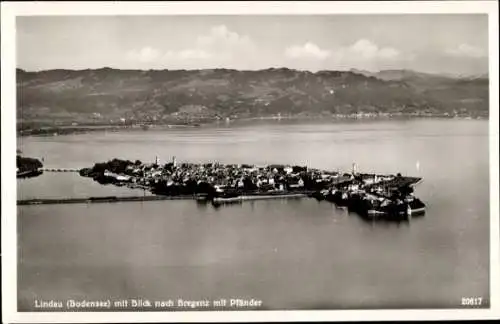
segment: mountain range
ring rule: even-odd
[[[60,69],[32,72],[16,69],[18,127],[25,129],[34,127],[56,125],[80,125],[134,123],[181,123],[204,122],[228,118],[233,119],[278,116],[288,117],[403,114],[432,116],[437,115],[488,116],[489,76],[467,77],[458,77],[417,72],[409,70],[385,70],[376,73],[362,70],[309,72],[283,68],[273,68],[255,71],[243,71],[227,69],[193,70],[124,70],[108,68],[73,70]]]

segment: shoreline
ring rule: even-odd
[[[407,120],[432,119],[465,120],[489,120],[489,116],[461,116],[429,115],[396,114],[394,115],[380,115],[358,116],[354,115],[330,116],[283,116],[279,117],[275,116],[236,118],[228,121],[218,120],[207,122],[180,124],[151,124],[117,125],[110,124],[100,125],[80,125],[76,126],[68,125],[44,127],[36,129],[16,130],[16,137],[46,137],[89,133],[94,132],[105,132],[109,131],[113,132],[130,131],[167,130],[193,128],[201,128],[220,125],[236,125],[242,123],[265,121],[272,121],[276,122],[285,121],[323,121],[321,122],[357,121],[361,122],[368,121]]]

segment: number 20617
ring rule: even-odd
[[[462,297],[461,300],[461,305],[466,306],[480,306],[482,303],[482,297]]]

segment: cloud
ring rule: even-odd
[[[353,68],[370,70],[374,71],[384,69],[400,68],[405,64],[403,63],[411,61],[416,57],[410,53],[403,55],[398,49],[389,46],[383,47],[367,39],[359,39],[353,43],[330,51],[331,55],[329,61],[329,66],[334,69],[349,69]]]
[[[270,51],[265,48],[258,48],[254,42],[248,36],[240,34],[230,29],[225,25],[218,25],[209,29],[203,34],[193,38],[191,43],[184,48],[174,49],[147,46],[131,51],[126,55],[127,63],[131,68],[180,69],[228,68],[243,69],[258,69],[283,66],[308,70],[333,69],[349,69],[354,68],[372,70],[402,68],[416,57],[411,53],[401,53],[398,49],[388,46],[381,46],[367,39],[360,39],[342,47],[334,48],[323,48],[311,41],[286,47],[281,51]],[[461,51],[475,53],[465,46]]]
[[[212,55],[206,51],[199,49],[184,49],[186,50],[176,51],[168,51],[161,57],[164,59],[176,59],[184,60],[182,59],[191,60],[203,60],[208,59],[212,57]]]
[[[336,52],[342,56],[355,56],[367,59],[393,59],[397,58],[400,54],[400,52],[394,48],[390,47],[380,47],[374,43],[365,39],[361,39],[356,42],[350,46],[345,48],[342,48]]]
[[[296,45],[289,47],[285,50],[285,57],[295,59],[300,58],[306,58],[323,60],[330,56],[330,52],[322,49],[317,45],[310,42],[308,42],[300,46]]]
[[[469,44],[464,43],[462,44],[461,44],[455,48],[448,49],[446,50],[446,54],[457,57],[481,58],[487,56],[485,51],[481,48],[469,45]]]
[[[284,54],[286,60],[290,63],[301,68],[314,70],[321,69],[349,69],[354,68],[374,70],[390,68],[395,67],[402,62],[415,58],[409,54],[403,57],[400,51],[392,47],[382,47],[367,39],[360,39],[352,43],[342,47],[327,49],[321,48],[312,42],[308,42],[301,46],[296,45],[286,48]]]
[[[238,33],[231,31],[224,25],[219,25],[211,28],[208,35],[203,35],[198,37],[196,42],[198,47],[204,48],[208,48],[221,47],[226,49],[229,48],[234,48],[238,49],[244,47],[249,47],[253,45],[249,37],[244,35],[239,35]]]
[[[127,53],[127,59],[133,61],[137,61],[143,63],[153,62],[161,56],[161,52],[158,50],[154,48],[147,46],[141,49],[137,50],[133,50]]]
[[[193,68],[194,65],[199,68],[226,67],[236,66],[236,59],[246,58],[250,62],[252,59],[252,54],[256,48],[252,41],[248,36],[239,34],[230,30],[224,25],[218,25],[211,28],[206,34],[196,37],[194,43],[190,47],[177,50],[162,50],[148,46],[138,50],[134,50],[129,52],[126,57],[130,64],[139,64],[157,67],[172,68]]]

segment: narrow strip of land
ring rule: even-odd
[[[103,203],[124,202],[145,202],[150,201],[173,200],[207,200],[207,195],[178,195],[174,196],[160,195],[147,195],[145,196],[116,196],[94,197],[70,198],[44,199],[32,199],[18,200],[17,205],[65,204]],[[294,198],[308,197],[309,192],[293,192],[291,193],[268,194],[264,195],[260,194],[240,196],[239,195],[238,200],[252,200],[271,199]]]

